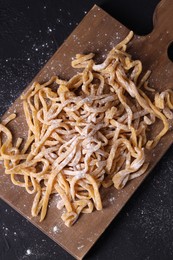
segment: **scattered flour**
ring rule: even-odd
[[[83,245],[79,246],[78,245],[77,249],[80,250],[85,246]]]
[[[60,229],[56,224],[53,228],[53,232],[56,233],[61,233],[61,230]]]
[[[108,200],[112,203],[115,201],[115,197],[112,197]]]
[[[31,253],[32,253],[30,249],[27,249],[26,251],[26,255],[31,255]]]

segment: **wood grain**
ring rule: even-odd
[[[33,197],[25,192],[22,188],[16,187],[11,183],[9,176],[5,175],[3,167],[0,167],[0,197],[56,242],[60,245],[77,259],[82,259],[96,241],[127,202],[132,195],[166,151],[172,143],[173,132],[169,131],[156,148],[152,151],[147,153],[147,160],[150,164],[148,171],[142,176],[132,181],[122,190],[118,191],[113,188],[103,189],[101,191],[103,203],[103,211],[95,211],[91,214],[82,215],[73,227],[67,228],[63,223],[61,219],[61,212],[56,207],[56,197],[52,198],[46,219],[41,224],[38,218],[32,218],[30,211]],[[83,53],[96,52],[96,60],[103,60],[108,51],[125,37],[129,30],[109,15],[99,7],[94,6],[68,38],[33,80],[28,87],[29,88],[33,81],[44,82],[53,75],[57,75],[63,78],[67,79],[74,75],[74,71],[70,65],[72,57],[77,53]],[[172,0],[162,0],[155,11],[154,20],[154,30],[148,36],[135,36],[129,47],[129,52],[135,58],[139,58],[143,63],[145,69],[152,69],[152,74],[150,80],[150,84],[159,91],[172,87],[173,83],[173,64],[168,58],[167,53],[167,49],[173,38],[172,16],[173,10],[173,4]],[[23,113],[20,98],[18,98],[4,116],[16,110],[18,117],[10,124],[10,128],[16,137],[19,136],[26,137],[27,128],[25,119]],[[161,123],[157,123],[150,134],[154,137],[161,127]],[[58,225],[58,231],[54,232],[53,227]]]

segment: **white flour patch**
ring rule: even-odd
[[[85,246],[83,245],[79,246],[78,245],[77,249],[80,250]]]
[[[31,253],[32,253],[30,249],[27,249],[26,251],[26,255],[31,255]]]
[[[62,232],[58,226],[54,226],[53,229],[54,234],[55,233],[59,233]]]

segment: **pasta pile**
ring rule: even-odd
[[[168,119],[172,119],[173,99],[173,93],[170,89],[160,93],[153,94],[154,90],[148,86],[148,79],[150,72],[148,72],[142,77],[142,66],[141,61],[133,59],[126,51],[128,43],[134,35],[131,31],[128,36],[111,50],[102,64],[95,64],[92,53],[85,55],[77,54],[76,59],[72,61],[72,67],[80,70],[68,81],[62,80],[55,76],[43,85],[35,82],[29,90],[22,95],[23,107],[28,127],[28,136],[25,142],[19,137],[15,143],[12,134],[6,125],[17,116],[13,114],[1,121],[0,128],[1,133],[0,158],[4,164],[6,174],[10,175],[13,184],[25,188],[29,194],[35,194],[31,211],[33,217],[40,215],[40,222],[45,218],[51,197],[55,194],[59,194],[60,198],[57,207],[65,210],[62,215],[62,219],[67,226],[71,226],[78,218],[81,213],[91,213],[94,209],[101,210],[102,206],[100,191],[101,186],[108,188],[113,184],[116,189],[122,189],[128,181],[140,176],[147,170],[148,164],[145,160],[145,149],[153,149],[169,128]],[[162,121],[163,127],[154,140],[149,140],[147,136],[148,127],[155,123],[156,119]],[[154,97],[153,103],[145,92],[150,92]]]

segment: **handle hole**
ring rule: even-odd
[[[150,33],[153,29],[153,14],[156,7],[160,0],[147,0],[143,1],[135,0],[129,0],[131,1],[123,0],[119,1],[108,0],[102,2],[104,3],[100,6],[115,18],[127,27],[135,32],[136,34],[141,35],[146,35]]]
[[[168,58],[173,62],[173,42],[171,42],[168,48],[167,53],[168,54]]]

